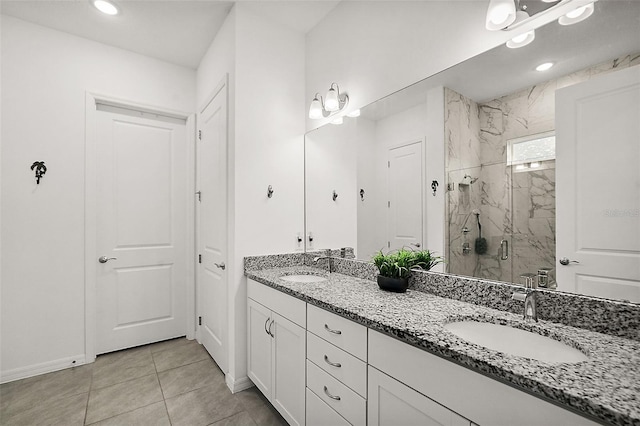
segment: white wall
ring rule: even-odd
[[[230,131],[229,169],[230,225],[228,262],[229,316],[228,332],[229,366],[227,381],[232,387],[246,379],[246,281],[243,270],[243,258],[250,255],[269,254],[296,251],[296,234],[304,232],[303,195],[303,145],[305,105],[304,92],[304,34],[287,29],[255,13],[250,2],[237,2],[198,69],[198,97],[200,105],[226,72],[230,75]],[[267,198],[267,186],[272,184],[274,191],[273,199]]]
[[[84,269],[84,172],[85,92],[90,91],[147,104],[189,112],[195,105],[195,71],[28,23],[11,17],[2,16],[2,168],[1,185],[2,205],[1,372],[3,379],[28,375],[67,366],[75,359],[79,363],[84,362],[85,342]],[[36,160],[46,162],[48,170],[40,185],[36,185],[30,166]]]
[[[325,93],[332,82],[337,82],[350,96],[349,110],[363,106],[413,83],[498,45],[512,36],[505,32],[491,32],[484,29],[486,9],[489,1],[470,0],[448,1],[417,0],[413,1],[343,1],[333,10],[307,35],[306,67],[306,99],[308,104],[316,92]],[[307,119],[307,129],[316,128],[321,121]]]

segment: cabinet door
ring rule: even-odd
[[[372,367],[368,367],[368,425],[387,426],[470,426],[470,421],[403,384]]]
[[[271,331],[274,335],[273,344],[273,372],[274,382],[272,403],[290,425],[305,425],[305,349],[306,345],[305,338],[305,331],[302,327],[273,312],[274,321]]]
[[[262,393],[269,399],[271,399],[272,393],[272,337],[267,331],[272,319],[271,311],[262,305],[249,298],[248,300],[248,376]]]

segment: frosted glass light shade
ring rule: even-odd
[[[514,0],[491,0],[487,11],[486,22],[486,29],[494,31],[503,29],[512,24],[516,18],[516,9]]]
[[[318,97],[316,96],[313,100],[310,106],[309,113],[309,118],[314,119],[319,119],[323,117],[322,104]]]
[[[527,45],[531,43],[535,38],[535,29],[528,32],[517,36],[506,42],[506,46],[510,48],[519,48]],[[518,11],[516,14],[516,18],[514,24],[522,22],[529,18],[529,14],[525,11]]]
[[[590,2],[590,4],[577,8],[569,12],[562,16],[558,20],[559,25],[571,25],[585,20],[593,14],[594,10],[594,4]]]
[[[101,12],[108,15],[116,15],[119,13],[118,9],[115,5],[108,1],[104,0],[93,0],[92,2],[94,6],[97,9]]]
[[[340,109],[338,95],[337,91],[336,91],[332,86],[327,93],[325,100],[325,110],[329,112],[333,112],[338,110]]]

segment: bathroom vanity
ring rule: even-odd
[[[248,278],[248,375],[290,424],[373,425],[419,424],[465,425],[546,425],[637,424],[640,420],[640,404],[636,398],[640,391],[640,342],[633,340],[547,321],[525,322],[520,315],[410,289],[400,294],[384,292],[373,281],[309,266],[279,257],[274,263],[245,261],[245,273]],[[469,342],[446,330],[444,325],[463,320],[504,325],[547,336],[585,354],[586,362],[546,362],[493,350]],[[352,261],[355,267],[366,268],[366,263]]]

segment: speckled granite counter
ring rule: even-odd
[[[247,277],[384,333],[530,393],[587,415],[603,423],[622,425],[640,425],[640,342],[541,320],[539,323],[524,322],[520,315],[411,290],[400,294],[381,291],[375,282],[305,266],[286,266],[268,269],[246,270]],[[443,328],[447,322],[470,319],[509,325],[552,337],[580,350],[589,356],[590,360],[575,364],[550,364],[488,350],[463,340]],[[324,274],[329,280],[317,283],[300,283],[284,281],[281,276],[302,273]]]

